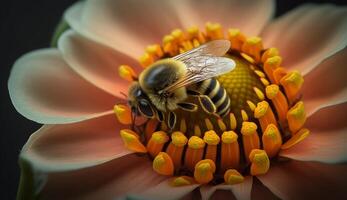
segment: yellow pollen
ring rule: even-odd
[[[224,175],[224,179],[226,184],[231,185],[242,183],[244,181],[244,177],[236,170],[234,169],[230,169],[226,171]]]
[[[132,151],[142,153],[146,153],[147,151],[146,147],[140,142],[139,137],[136,133],[129,129],[122,129],[121,131],[120,129],[120,134],[123,141],[127,149],[131,150]]]
[[[139,59],[140,64],[144,67],[146,67],[152,64],[153,62],[154,64],[154,58],[149,54],[148,53],[144,53]]]
[[[269,108],[269,105],[267,101],[261,101],[263,102],[259,102],[257,105],[257,106],[254,111],[254,117],[256,118],[260,118],[264,116],[267,112]]]
[[[167,135],[164,131],[158,131],[154,133],[153,132],[152,139],[152,140],[158,143],[164,143],[168,141],[169,139]]]
[[[301,75],[298,71],[293,71],[284,76],[280,81],[281,84],[284,88],[287,96],[290,102],[292,102],[296,99],[300,89],[304,81],[303,77]]]
[[[259,88],[255,87],[253,87],[253,89],[259,99],[260,101],[261,99],[261,101],[265,99],[265,95],[264,94]]]
[[[242,125],[241,132],[243,135],[247,135],[248,136],[253,134],[256,133],[257,127],[257,125],[253,122],[243,122]]]
[[[126,125],[130,125],[132,122],[131,115],[131,111],[129,107],[125,105],[119,104],[114,106],[114,112],[119,122]]]
[[[279,86],[275,84],[273,84],[266,87],[266,94],[267,98],[271,99],[275,98],[279,91]]]
[[[295,134],[298,130],[302,128],[306,121],[306,114],[304,109],[304,105],[302,101],[298,101],[292,108],[290,108],[287,114],[287,118],[290,131],[291,129],[292,134]]]
[[[181,43],[184,39],[184,35],[182,30],[180,29],[176,29],[172,31],[171,34],[175,40],[179,43]]]
[[[155,171],[159,174],[168,176],[173,175],[174,170],[174,166],[172,161],[170,157],[167,153],[163,152],[161,152],[154,158],[153,163],[153,167],[154,171]]]
[[[264,149],[269,157],[271,158],[275,156],[276,156],[280,149],[282,144],[282,138],[280,133],[277,127],[273,124],[269,124],[266,129],[264,133],[263,132],[262,140],[264,148]]]
[[[273,56],[278,56],[279,54],[279,52],[277,48],[270,48],[266,50],[263,54],[261,60],[264,64],[268,58],[275,57]]]
[[[222,31],[222,26],[220,24],[216,23],[212,23],[208,22],[205,27],[206,29],[206,33],[207,37],[211,40],[223,39],[224,38],[223,29]]]
[[[253,149],[249,156],[249,160],[251,161],[251,175],[256,176],[266,174],[270,167],[270,161],[265,151],[264,150],[254,149]]]
[[[172,143],[175,145],[180,147],[186,145],[188,141],[187,137],[181,132],[180,132],[176,131],[178,132],[173,132],[171,136],[172,140]]]
[[[123,65],[119,66],[118,70],[119,76],[125,80],[130,81],[131,81],[135,80],[137,76],[135,72],[130,66],[126,65]]]
[[[237,141],[238,136],[237,135],[234,131],[226,131],[228,132],[224,132],[222,135],[222,142],[228,144],[232,143],[236,141]]]
[[[189,140],[188,142],[188,146],[193,149],[199,149],[204,148],[205,144],[204,139],[203,141],[200,137],[196,136],[192,136]]]
[[[211,130],[206,132],[205,131],[204,139],[203,137],[204,142],[208,144],[209,145],[218,145],[220,141],[220,139],[218,135],[217,135],[215,131]]]
[[[288,149],[302,141],[310,134],[310,131],[307,129],[302,129],[299,131],[286,142],[282,145],[281,149],[284,149],[282,150]]]
[[[208,159],[207,159],[199,161],[195,166],[194,175],[194,177],[197,182],[201,184],[205,184],[209,182],[213,179],[213,175],[216,169],[215,163],[212,160]]]
[[[176,187],[190,185],[194,183],[194,179],[190,177],[186,176],[179,176],[181,177],[174,178],[171,184],[172,184],[172,186]]]

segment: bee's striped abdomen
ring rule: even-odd
[[[226,91],[223,87],[221,87],[218,81],[214,78],[210,79],[208,79],[203,81],[197,85],[198,89],[198,91],[202,94],[207,95],[212,101],[216,108],[216,113],[222,117],[226,115],[230,110],[230,106],[231,102],[229,97]]]

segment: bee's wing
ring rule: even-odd
[[[221,57],[205,55],[199,55],[201,56],[192,57],[188,58],[183,61],[187,68],[187,72],[184,77],[180,79],[174,83],[163,90],[163,91],[167,92],[171,92],[179,88],[208,79],[215,77],[228,72],[234,69],[236,64],[233,60],[225,57]]]

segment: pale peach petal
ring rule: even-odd
[[[204,186],[200,187],[200,189],[201,195],[203,200],[208,200],[213,194],[216,190],[227,190],[231,191],[236,198],[238,200],[248,200],[251,198],[251,194],[253,178],[251,176],[247,176],[244,181],[243,183],[232,185],[221,184],[214,186]]]
[[[124,98],[121,92],[127,94],[127,89],[130,84],[129,82],[121,78],[118,74],[118,67],[123,64],[130,65],[139,71],[139,65],[136,61],[129,57],[110,48],[87,39],[78,34],[74,31],[68,31],[63,34],[59,40],[58,47],[61,51],[66,62],[79,74],[94,85],[111,94],[120,98]]]
[[[246,0],[242,1],[236,0],[188,0],[186,1],[181,1],[174,4],[184,27],[188,27],[194,25],[204,28],[206,22],[214,22],[219,23],[226,28],[237,28],[249,36],[257,36],[269,20],[273,17],[275,9],[275,2],[271,0],[259,0],[255,1],[251,0]]]
[[[8,86],[11,99],[17,111],[27,118],[40,123],[51,124],[71,123],[88,119],[109,113],[113,106],[119,99],[104,92],[86,81],[77,74],[66,64],[58,50],[54,49],[45,49],[28,53],[18,59],[14,65],[9,79]]]
[[[234,196],[232,192],[228,190],[216,190],[213,194],[209,199],[210,200],[220,200],[224,199],[233,200],[237,200]]]
[[[126,128],[115,120],[115,115],[109,115],[92,119],[81,122],[61,125],[45,125],[35,133],[33,133],[23,148],[20,157],[28,161],[34,169],[42,173],[51,172],[57,172],[80,169],[100,164],[125,155],[130,153],[124,146],[119,133],[120,128]]]
[[[281,152],[280,155],[282,156],[291,158],[296,160],[309,161],[319,161],[329,163],[341,163],[347,161],[347,126],[346,122],[347,116],[347,103],[337,105],[324,108],[318,111],[309,118],[305,125],[311,132],[310,136],[300,143],[287,150]]]
[[[96,1],[90,0],[91,1],[77,3],[67,10],[65,14],[65,18],[72,28],[83,35],[103,44],[111,47],[119,51],[136,58],[143,53],[144,47],[152,43],[160,43],[163,35],[170,33],[172,29],[181,27],[179,20],[172,6],[170,5],[173,1],[166,1],[148,0],[144,1],[130,0],[125,1],[103,0]]]
[[[267,174],[258,177],[259,180],[275,194],[282,199],[286,200],[289,199],[303,200],[310,199],[346,199],[347,197],[346,189],[347,181],[347,164],[341,165],[336,164],[332,165],[312,162],[302,162],[293,160],[286,162],[273,164]]]
[[[347,101],[347,73],[345,72],[347,64],[347,48],[344,49],[332,56],[326,59],[313,70],[305,76],[305,82],[302,89],[303,98],[305,105],[305,109],[309,116],[318,110],[322,108],[336,104],[342,103]]]
[[[111,199],[120,199],[122,198],[127,199],[126,197],[142,193],[162,183],[167,177],[158,175],[157,173],[152,170],[152,164],[147,156],[138,156],[134,154],[124,156],[98,166],[75,171],[71,171],[63,173],[59,173],[49,174],[47,183],[40,196],[44,199],[100,199],[104,200]]]
[[[267,26],[262,36],[263,38],[265,47],[271,47],[273,46],[279,48],[280,53],[283,57],[283,65],[287,68],[300,70],[303,74],[307,74],[311,70],[324,59],[332,55],[343,48],[347,45],[347,11],[346,7],[339,7],[331,5],[315,5],[309,4],[300,7],[286,14]]]
[[[264,185],[258,178],[254,178],[253,181],[252,190],[251,199],[254,200],[279,200],[281,199],[274,194],[265,186]]]

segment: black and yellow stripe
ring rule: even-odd
[[[216,113],[222,117],[229,113],[230,109],[231,102],[229,97],[226,91],[223,87],[221,87],[219,83],[215,78],[211,78],[203,81],[198,84],[197,83],[198,90],[200,94],[207,95],[212,101],[216,108]]]

